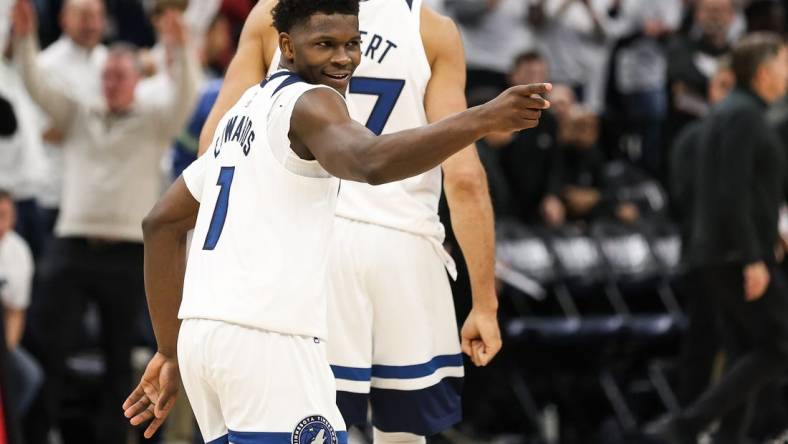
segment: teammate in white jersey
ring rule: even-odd
[[[361,56],[357,0],[282,0],[272,12],[283,56],[280,70],[246,91],[220,121],[209,152],[193,163],[167,192],[144,221],[146,290],[158,348],[139,384],[122,407],[134,426],[152,419],[145,434],[151,436],[170,412],[180,374],[205,440],[211,443],[338,443],[346,440],[344,423],[334,401],[335,385],[325,354],[327,313],[324,276],[340,178],[379,185],[424,173],[486,133],[534,127],[548,102],[534,94],[546,93],[550,85],[532,85],[512,88],[491,102],[424,127],[379,137],[350,118],[343,96]],[[193,226],[195,231],[187,267],[185,263],[186,232]]]
[[[452,298],[444,266],[454,273],[454,265],[441,246],[445,233],[436,213],[441,189],[441,169],[435,168],[419,176],[376,188],[361,183],[343,184],[338,201],[336,228],[329,265],[331,296],[329,323],[329,359],[337,379],[338,403],[347,424],[365,424],[367,404],[372,406],[376,442],[424,442],[423,436],[437,433],[460,420],[459,382],[463,372]],[[375,132],[384,134],[424,125],[465,109],[465,63],[460,35],[451,20],[422,5],[422,0],[370,0],[360,3],[360,28],[362,35],[362,60],[352,79],[347,98],[351,116]],[[494,280],[494,245],[493,218],[485,174],[474,147],[467,148],[442,164],[447,199],[452,215],[452,224],[470,272],[474,306],[462,329],[462,349],[476,365],[486,365],[501,348]],[[205,149],[218,118],[244,90],[278,65],[277,32],[271,27],[270,11],[276,0],[257,5],[245,24],[238,51],[230,66],[217,103],[203,129],[201,146]]]

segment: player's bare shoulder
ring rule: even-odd
[[[458,28],[454,22],[450,17],[443,15],[426,5],[422,5],[420,16],[420,20],[421,24],[420,29],[422,40],[429,63],[432,67],[437,59],[443,57],[453,57],[458,50],[462,54],[463,50],[461,36]]]

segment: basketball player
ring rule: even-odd
[[[365,424],[367,406],[371,400],[376,442],[425,442],[422,436],[436,434],[460,420],[459,385],[463,372],[452,297],[444,266],[454,274],[454,265],[441,246],[445,233],[437,215],[442,171],[437,167],[417,177],[377,188],[361,183],[344,183],[339,196],[335,237],[329,259],[331,290],[328,355],[337,380],[339,408],[348,424]],[[385,134],[434,122],[465,109],[465,60],[460,36],[453,22],[423,5],[421,0],[371,0],[360,2],[360,27],[362,35],[362,61],[350,84],[348,101],[351,117],[366,124],[373,132]],[[493,218],[485,174],[474,147],[467,148],[442,164],[453,227],[469,268],[474,306],[462,330],[462,349],[476,365],[486,365],[501,347],[494,282],[494,245]],[[237,53],[230,67],[217,102],[202,132],[203,150],[209,141],[219,117],[247,87],[261,80],[269,69],[278,66],[277,35],[271,24],[270,11],[276,0],[258,4],[246,22]]]
[[[325,293],[326,264],[340,179],[378,184],[400,180],[429,170],[486,133],[534,127],[547,102],[536,95],[550,90],[546,84],[513,87],[491,102],[427,126],[380,137],[350,118],[343,96],[361,56],[357,0],[282,0],[273,11],[273,22],[280,34],[281,69],[246,91],[218,123],[209,152],[195,161],[166,193],[144,221],[146,290],[158,348],[139,384],[124,404],[125,414],[134,426],[152,419],[144,435],[149,437],[157,430],[171,408],[181,376],[203,436],[208,443],[345,443],[345,425],[335,403],[335,385],[325,351],[327,312]],[[186,232],[195,226],[187,267],[185,261]]]

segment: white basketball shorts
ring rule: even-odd
[[[460,392],[463,374],[463,364],[451,290],[443,260],[435,248],[443,248],[436,242],[415,234],[337,217],[329,261],[329,304],[328,355],[337,383],[337,402],[348,425],[365,424],[367,419],[367,406],[371,405],[373,425],[384,432],[406,432],[426,436],[436,434],[461,420]]]
[[[346,428],[335,402],[335,382],[327,360],[326,343],[315,338],[281,334],[218,321],[195,319],[187,319],[182,322],[178,340],[178,357],[180,370],[185,389],[205,442],[209,444],[347,444]]]

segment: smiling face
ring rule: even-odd
[[[289,33],[280,33],[280,47],[283,56],[282,61],[283,66],[293,71],[310,83],[327,85],[344,94],[354,71],[360,62],[361,54],[360,44],[361,38],[358,26],[358,17],[354,15],[315,13],[307,20],[292,27]]]

